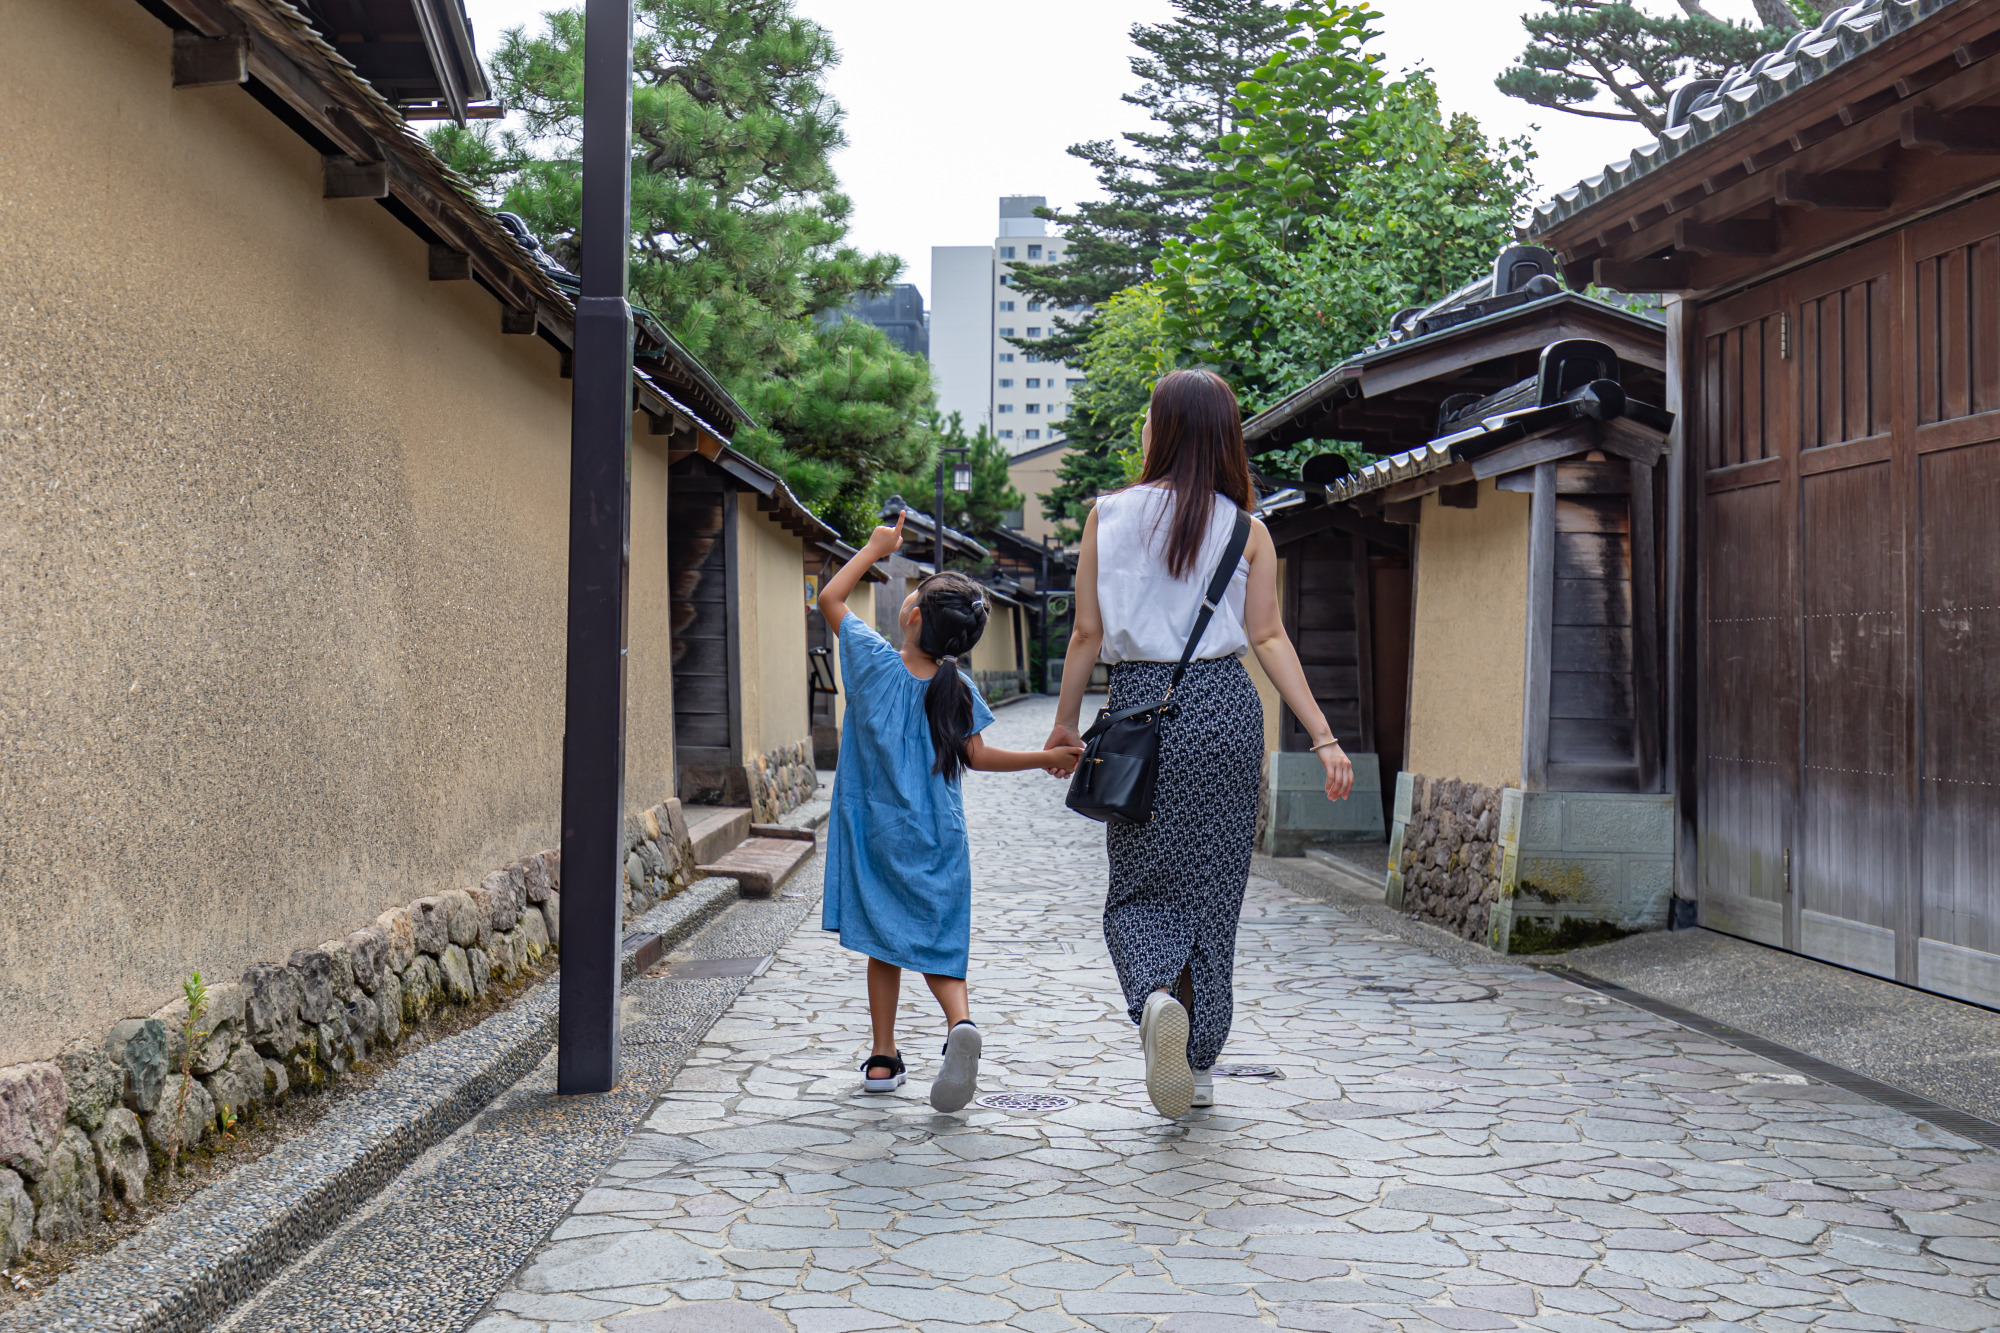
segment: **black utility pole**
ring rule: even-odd
[[[632,408],[632,329],[627,276],[630,188],[632,12],[630,0],[587,0],[585,8],[585,81],[580,282],[574,345],[565,726],[562,787],[563,948],[560,975],[558,1093],[608,1092],[618,1081],[626,676],[626,618],[629,545],[629,443]]]

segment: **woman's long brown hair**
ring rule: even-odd
[[[1173,517],[1164,556],[1170,577],[1185,578],[1198,558],[1207,535],[1215,495],[1221,494],[1246,511],[1255,508],[1255,495],[1249,471],[1238,402],[1226,380],[1209,370],[1176,370],[1159,380],[1149,400],[1151,442],[1138,485],[1161,483],[1175,493]]]

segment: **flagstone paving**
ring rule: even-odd
[[[942,1031],[921,983],[905,988],[910,1084],[892,1097],[859,1094],[855,1067],[868,1048],[861,963],[807,923],[712,1029],[638,1133],[474,1326],[481,1333],[856,1333],[877,1329],[1239,1333],[1274,1327],[1309,1331],[1544,1329],[1971,1330],[2000,1326],[2000,1156],[1927,1125],[1522,967],[1448,962],[1265,879],[1253,880],[1240,932],[1236,1024],[1224,1061],[1277,1066],[1279,1080],[1218,1079],[1217,1108],[1173,1124],[1152,1113],[1097,921],[1105,870],[1100,829],[1062,811],[1060,784],[1041,776],[971,776],[966,785],[976,888],[971,994],[987,1042],[983,1090],[1061,1094],[1075,1104],[1038,1114],[983,1109],[938,1116],[925,1101]],[[992,739],[1031,747],[1047,732],[1049,703],[1003,709]]]

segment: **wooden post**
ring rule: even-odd
[[[1522,737],[1522,784],[1526,790],[1545,790],[1547,783],[1554,603],[1555,521],[1557,500],[1556,463],[1546,462],[1536,465],[1530,519]]]
[[[1659,697],[1656,533],[1653,468],[1635,461],[1629,464],[1631,479],[1629,495],[1630,577],[1633,628],[1632,663],[1636,758],[1640,791],[1659,790]]]

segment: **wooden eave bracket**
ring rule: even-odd
[[[1900,142],[1904,148],[1938,154],[1960,154],[1991,155],[2000,154],[2000,108],[1976,108],[1945,115],[1922,107],[1909,107],[1902,112]]]
[[[387,165],[384,161],[368,161],[344,154],[328,154],[323,157],[323,197],[330,199],[359,198],[384,200],[390,193]]]
[[[1889,210],[1893,202],[1893,181],[1887,169],[1847,169],[1814,173],[1790,169],[1779,171],[1775,201],[1779,206],[1876,212]]]
[[[172,87],[184,89],[242,84],[248,81],[250,42],[245,34],[237,32],[214,36],[188,31],[178,31],[174,34],[172,58]]]

